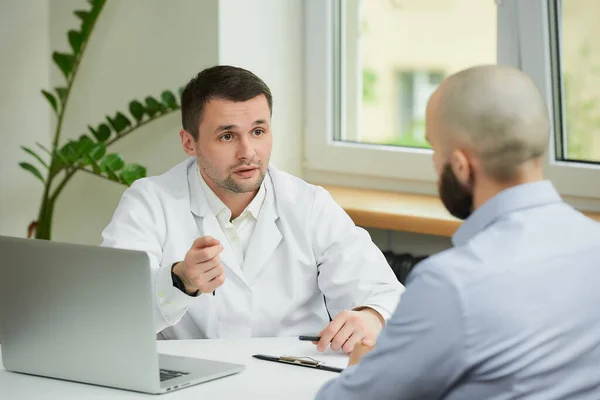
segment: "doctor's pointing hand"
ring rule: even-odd
[[[181,280],[185,287],[186,293],[192,294],[198,291],[201,293],[210,293],[223,284],[225,279],[224,270],[220,260],[219,254],[222,252],[223,248],[219,241],[209,236],[197,238],[185,256],[184,261],[178,263],[173,267],[173,271]]]

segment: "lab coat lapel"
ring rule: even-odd
[[[196,221],[201,236],[211,236],[218,240],[223,245],[224,249],[220,254],[221,263],[235,274],[248,286],[246,279],[226,237],[223,232],[214,214],[210,208],[206,200],[203,189],[199,181],[200,178],[197,171],[197,163],[195,162],[188,168],[188,182],[190,194],[190,209]]]
[[[258,275],[283,238],[277,224],[278,216],[275,205],[275,198],[273,188],[271,184],[269,176],[265,179],[267,193],[266,197],[259,213],[258,218],[247,249],[244,261],[243,269],[247,280],[250,284]]]

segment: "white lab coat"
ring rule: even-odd
[[[371,306],[388,319],[394,311],[404,288],[396,278],[381,252],[372,242],[367,232],[355,226],[350,218],[323,188],[309,184],[270,165],[265,180],[267,194],[256,223],[243,264],[239,266],[214,214],[206,202],[194,158],[190,158],[161,175],[138,180],[125,191],[111,221],[103,232],[103,246],[143,250],[149,255],[153,279],[155,329],[161,338],[174,339],[287,336],[318,333],[339,311],[360,306]],[[220,256],[225,272],[225,282],[215,293],[191,297],[173,287],[170,273],[172,264],[182,260],[195,239],[207,235],[213,236],[225,246]]]

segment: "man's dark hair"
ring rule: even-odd
[[[212,99],[222,99],[237,102],[247,101],[262,94],[266,97],[270,110],[272,114],[272,96],[269,88],[261,79],[251,72],[242,68],[225,65],[211,67],[203,70],[187,84],[181,95],[181,105],[182,127],[197,140],[199,132],[199,127],[205,105]]]

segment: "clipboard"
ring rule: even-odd
[[[330,366],[324,364],[320,361],[314,359],[310,357],[305,357],[283,356],[277,357],[261,354],[256,354],[251,357],[263,360],[282,363],[300,366],[334,372],[340,373],[344,371],[344,369]]]

